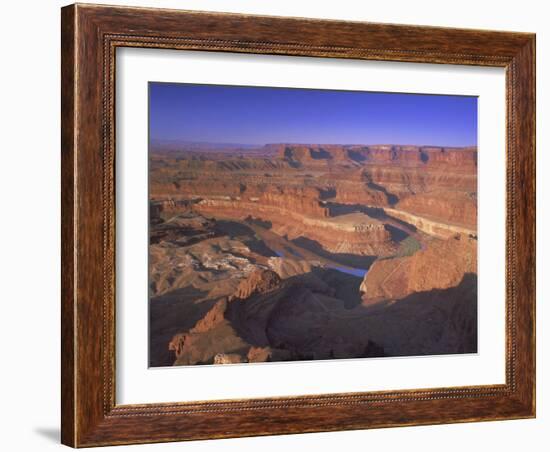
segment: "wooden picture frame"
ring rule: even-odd
[[[187,440],[461,422],[529,418],[535,417],[535,34],[227,14],[75,4],[62,8],[62,440],[64,444],[75,447]],[[138,47],[321,57],[502,67],[506,69],[507,142],[506,147],[506,384],[499,385],[319,395],[310,396],[118,406],[115,402],[115,150],[114,117],[115,50],[119,47]]]

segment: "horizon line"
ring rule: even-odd
[[[333,143],[311,142],[283,142],[251,143],[227,141],[200,141],[190,140],[168,139],[150,139],[151,146],[156,141],[163,141],[175,144],[195,144],[210,145],[214,146],[219,145],[229,146],[227,145],[240,146],[251,146],[260,147],[280,145],[306,146],[310,145],[321,146],[399,146],[430,147],[461,148],[467,148],[478,147],[477,144],[460,145],[424,144],[402,143],[391,142],[359,143]]]

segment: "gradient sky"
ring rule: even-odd
[[[400,144],[454,146],[477,145],[477,97],[438,95],[404,94],[327,90],[298,89],[162,83],[150,82],[149,87],[150,140],[174,140],[217,143],[261,144],[274,143],[365,144]]]

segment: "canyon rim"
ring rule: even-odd
[[[224,364],[477,353],[477,97],[149,82],[149,366]]]

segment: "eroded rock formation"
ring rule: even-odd
[[[371,266],[360,287],[365,303],[369,305],[372,301],[401,299],[411,294],[458,286],[466,274],[477,274],[477,241],[463,236],[458,236],[445,240],[432,240],[424,250],[420,250],[412,256],[383,259],[379,259]]]
[[[257,269],[246,278],[242,280],[237,289],[235,295],[235,299],[246,299],[252,295],[265,293],[278,287],[281,283],[281,279],[278,274],[273,271],[266,269]]]
[[[475,352],[477,345],[476,315],[477,297],[477,149],[379,145],[270,144],[258,149],[207,150],[198,148],[151,153],[150,228],[150,365],[224,364],[271,361]]]

